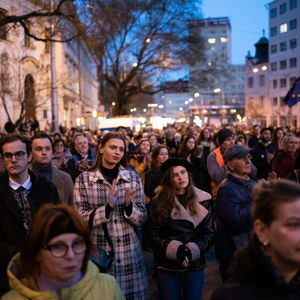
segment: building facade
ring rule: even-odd
[[[268,114],[268,119],[270,119],[270,124],[277,126],[293,125],[299,128],[300,124],[300,102],[290,108],[283,102],[285,96],[295,81],[300,75],[300,0],[276,0],[269,4],[269,46],[270,84],[270,97],[268,105],[271,109]]]
[[[57,101],[57,113],[58,123],[66,127],[81,126],[95,129],[97,125],[97,114],[99,110],[99,87],[97,73],[98,61],[83,38],[75,38],[69,42],[59,43],[53,43],[53,58],[51,61],[51,46],[49,42],[38,41],[26,35],[23,28],[17,24],[8,24],[0,28],[0,71],[1,75],[0,86],[0,124],[1,130],[8,119],[15,123],[23,114],[25,119],[37,119],[42,130],[50,125],[52,121],[52,100],[51,95],[53,90],[51,82],[51,67],[55,66]],[[47,2],[34,0],[14,0],[8,1],[0,0],[0,18],[9,15],[23,15],[39,9]],[[37,18],[26,21],[34,34],[41,37],[49,37],[50,24]]]

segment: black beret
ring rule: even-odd
[[[191,173],[192,171],[192,166],[186,159],[178,158],[171,158],[167,160],[161,165],[161,170],[162,174],[166,174],[165,173],[168,169],[172,167],[181,166],[185,168],[186,168],[187,171]]]
[[[225,150],[224,154],[223,155],[224,162],[227,162],[232,160],[236,158],[242,158],[246,156],[250,153],[250,149],[249,148],[242,145],[233,145],[233,146]]]

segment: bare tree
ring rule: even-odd
[[[36,9],[27,13],[19,15],[10,15],[9,12],[2,12],[0,15],[0,22],[1,34],[5,34],[14,29],[16,25],[21,26],[27,36],[37,41],[50,42],[48,41],[57,42],[67,42],[72,40],[80,34],[80,25],[76,11],[76,6],[74,6],[74,0],[45,1],[44,1],[36,1]],[[52,24],[54,29],[51,34],[45,35],[43,30],[41,34],[38,34],[32,24],[38,24],[43,27],[47,24]],[[68,26],[69,21],[70,22],[79,26]],[[51,3],[54,3],[52,7]]]
[[[114,114],[127,114],[130,101],[135,95],[156,93],[155,88],[165,70],[175,70],[185,64],[191,53],[190,43],[197,41],[189,39],[187,20],[200,16],[199,7],[199,1],[189,0],[87,0],[80,6],[82,19],[87,27],[87,32],[91,39],[95,48],[103,63],[103,75],[112,91],[113,99],[108,100],[116,102]],[[201,48],[201,42],[197,46]]]

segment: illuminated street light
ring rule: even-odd
[[[190,102],[187,100],[183,103],[186,105]]]
[[[201,94],[197,92],[193,95],[196,97],[199,97],[200,95]]]
[[[262,66],[262,68],[260,68],[264,71],[267,70],[267,66]]]
[[[146,41],[146,43],[150,43],[151,39],[149,38],[147,38]]]
[[[112,102],[112,106],[115,106],[117,104],[114,102]]]
[[[255,73],[257,73],[259,71],[258,68],[254,68],[252,71]]]
[[[180,106],[179,110],[183,110],[182,106],[181,108]]]
[[[221,91],[221,89],[219,88],[217,88],[213,90],[215,94],[216,93],[220,93]]]
[[[143,109],[143,112],[147,112],[147,109]]]
[[[133,67],[137,67],[138,65],[139,64],[135,62],[134,64],[133,62]]]
[[[188,100],[189,102],[193,102],[193,98],[189,98]]]

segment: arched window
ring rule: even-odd
[[[24,89],[25,113],[25,118],[28,119],[32,118],[35,119],[36,117],[36,106],[35,95],[34,82],[33,78],[31,74],[27,74],[25,78]]]

